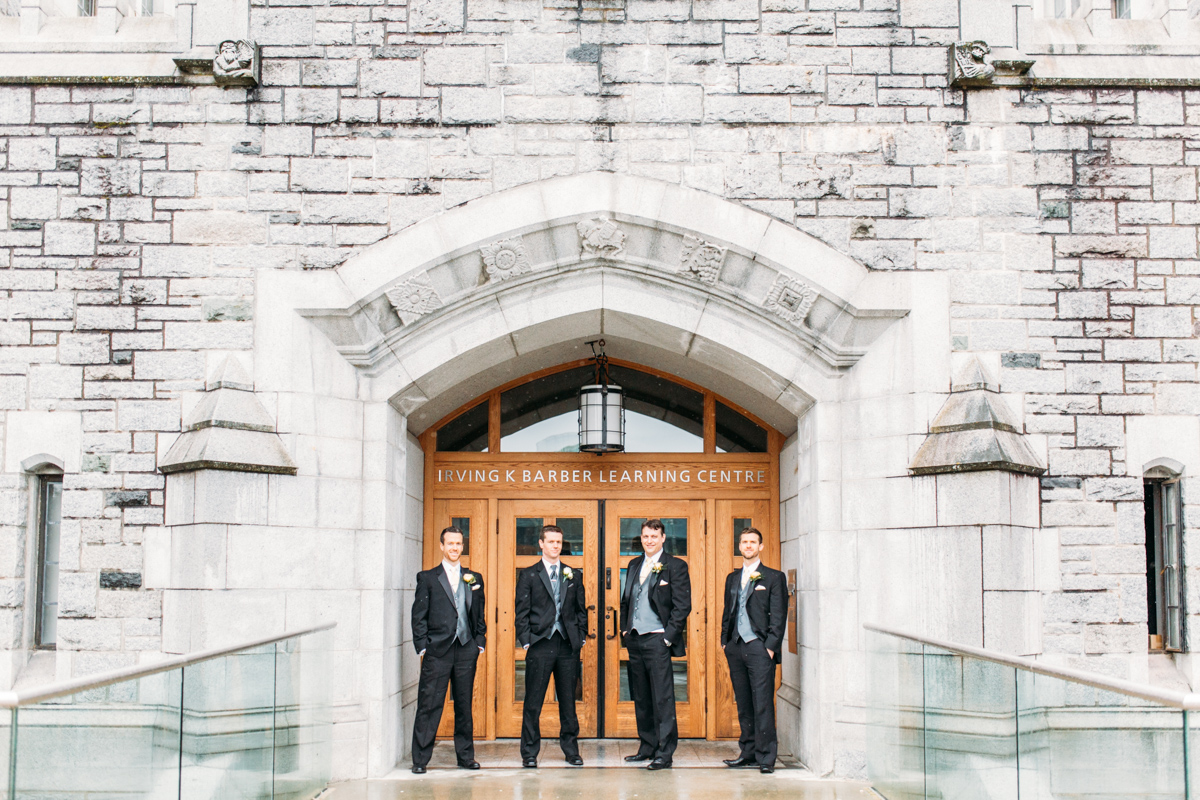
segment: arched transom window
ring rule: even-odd
[[[626,452],[661,453],[768,453],[770,441],[769,429],[762,421],[711,392],[647,368],[613,361],[610,367],[610,380],[624,388],[626,412]],[[595,369],[585,361],[534,375],[495,390],[456,412],[436,426],[437,450],[441,452],[578,452],[578,388],[593,382]]]

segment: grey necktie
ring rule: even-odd
[[[560,568],[556,565],[550,572],[550,577],[553,596],[555,607],[555,623],[552,632],[564,633],[562,628],[560,619],[561,613]]]
[[[467,644],[470,639],[467,617],[466,600],[466,584],[460,579],[457,583],[457,588],[455,592],[455,602],[458,618],[456,632],[456,640],[463,644]]]

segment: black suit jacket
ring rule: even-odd
[[[656,576],[652,575],[647,581],[650,585],[650,605],[664,625],[664,638],[671,643],[670,651],[673,658],[686,655],[686,619],[691,610],[690,579],[687,562],[663,552],[659,559],[662,569]],[[627,568],[626,583],[622,593],[620,612],[620,627],[623,638],[629,633],[632,615],[631,602],[633,584],[639,580],[644,554],[630,561]]]
[[[774,663],[781,663],[781,652],[787,617],[786,598],[786,579],[783,572],[767,567],[760,563],[756,570],[763,577],[753,582],[747,600],[747,613],[753,633],[763,641],[767,649],[774,652]],[[724,647],[737,636],[737,613],[742,574],[742,569],[736,569],[726,577],[721,635],[721,643]]]
[[[540,558],[536,563],[522,570],[518,578],[515,593],[515,626],[517,641],[522,647],[552,636],[555,616],[552,590],[547,569]],[[587,622],[585,600],[586,594],[581,571],[572,569],[571,578],[560,577],[561,609],[561,624],[573,649],[579,650],[583,645],[587,632]]]
[[[454,598],[454,591],[443,566],[439,564],[435,568],[418,572],[415,596],[412,608],[412,630],[414,646],[418,653],[425,651],[427,655],[442,656],[448,651],[455,638],[458,618]],[[479,648],[486,647],[486,636],[485,595],[482,575],[462,567],[461,577],[474,576],[474,583],[467,586],[466,600],[469,631]]]

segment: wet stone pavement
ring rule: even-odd
[[[555,742],[544,743],[537,770],[521,768],[517,741],[501,740],[476,744],[476,757],[484,768],[474,772],[455,768],[454,753],[449,743],[439,743],[426,775],[414,775],[405,767],[382,779],[335,784],[320,800],[528,800],[535,798],[570,800],[577,798],[692,798],[777,800],[879,800],[865,782],[821,780],[789,758],[781,760],[774,774],[764,775],[755,770],[725,768],[720,760],[736,756],[736,744],[725,742],[680,742],[673,769],[655,772],[623,762],[623,756],[635,752],[637,741],[617,740],[580,742],[585,767],[567,766]]]

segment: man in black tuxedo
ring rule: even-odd
[[[738,713],[740,756],[724,762],[729,767],[759,767],[761,773],[773,773],[778,750],[775,720],[775,666],[781,662],[781,649],[786,623],[786,580],[783,573],[761,564],[760,557],[764,540],[760,531],[751,527],[740,531],[739,550],[743,558],[742,568],[730,573],[726,579],[722,620],[721,641],[728,663]]]
[[[639,741],[638,753],[624,758],[630,762],[651,761],[647,768],[654,770],[671,768],[678,739],[678,729],[671,657],[686,654],[685,623],[691,608],[690,580],[687,563],[664,552],[665,527],[659,519],[649,519],[641,527],[641,539],[644,555],[629,561],[620,609],[620,628],[623,642],[629,652],[628,679],[635,712]]]
[[[563,546],[563,532],[557,525],[544,525],[540,535],[542,557],[538,562],[522,570],[517,581],[515,595],[515,628],[517,641],[526,651],[525,691],[520,749],[524,767],[536,768],[541,744],[540,718],[550,679],[553,674],[558,702],[560,729],[559,742],[567,762],[575,766],[583,766],[578,747],[579,724],[575,708],[575,693],[580,674],[580,652],[587,636],[586,595],[582,574],[560,563],[560,556]]]
[[[439,536],[443,560],[438,566],[418,573],[412,612],[413,644],[422,660],[412,743],[412,773],[423,774],[431,757],[449,683],[452,689],[455,724],[454,739],[458,767],[479,770],[479,764],[474,760],[472,698],[477,660],[486,643],[485,597],[482,575],[463,567],[459,560],[464,547],[464,536],[460,529],[452,526],[444,529]]]

